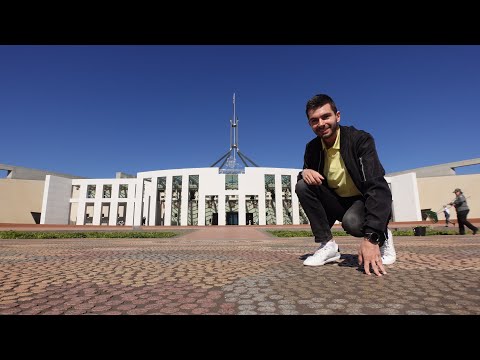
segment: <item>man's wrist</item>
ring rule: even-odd
[[[386,240],[386,234],[380,232],[367,229],[364,236],[366,240],[367,240],[373,244],[377,245],[381,248],[383,246]]]
[[[375,245],[379,245],[380,247],[380,237],[378,233],[374,232],[367,232],[366,234],[365,232],[364,238],[370,242],[371,243]]]

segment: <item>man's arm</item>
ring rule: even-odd
[[[309,143],[306,144],[304,155],[304,163],[302,169],[297,176],[297,182],[303,179],[303,170],[310,168],[309,167],[309,155],[308,157],[309,149]]]
[[[462,195],[456,197],[454,201],[450,204],[452,205],[456,207],[456,208],[463,204],[466,200],[464,196],[463,197],[463,193]]]
[[[385,173],[384,169],[379,159],[372,135],[366,133],[358,144],[358,152],[360,165],[361,177],[364,183],[364,189],[363,193],[365,200],[365,221],[364,228],[365,232],[385,232],[390,218],[392,206],[392,195],[389,187],[384,177]]]

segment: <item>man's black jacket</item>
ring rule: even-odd
[[[340,126],[341,130],[340,135],[340,154],[351,177],[355,185],[362,194],[365,201],[365,216],[364,231],[369,232],[373,231],[382,233],[386,233],[387,229],[387,225],[391,215],[392,205],[392,197],[390,189],[384,177],[385,173],[384,169],[378,157],[373,137],[369,133],[357,129],[352,126]],[[327,178],[323,171],[324,167],[324,152],[322,148],[321,138],[316,137],[307,144],[305,152],[303,169],[311,169],[320,173],[325,179],[321,186],[328,186]],[[297,181],[303,178],[301,171],[297,177]]]

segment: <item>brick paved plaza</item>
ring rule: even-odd
[[[435,314],[480,314],[480,235],[409,237],[396,237],[397,263],[387,267],[388,274],[383,277],[367,276],[358,268],[357,257],[358,239],[351,237],[336,237],[342,256],[340,262],[318,267],[304,267],[301,258],[316,248],[311,238],[275,238],[261,227],[213,227],[190,229],[178,237],[169,239],[83,239],[49,240],[0,240],[0,314],[223,314]]]

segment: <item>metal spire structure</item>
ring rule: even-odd
[[[219,168],[219,174],[234,174],[245,173],[245,167],[253,166],[258,168],[258,165],[250,159],[244,154],[240,152],[238,145],[238,119],[236,115],[235,92],[233,95],[233,120],[230,120],[231,127],[230,128],[230,148],[227,153],[210,166],[213,167],[217,164],[223,160]],[[239,163],[238,159],[241,161]]]

